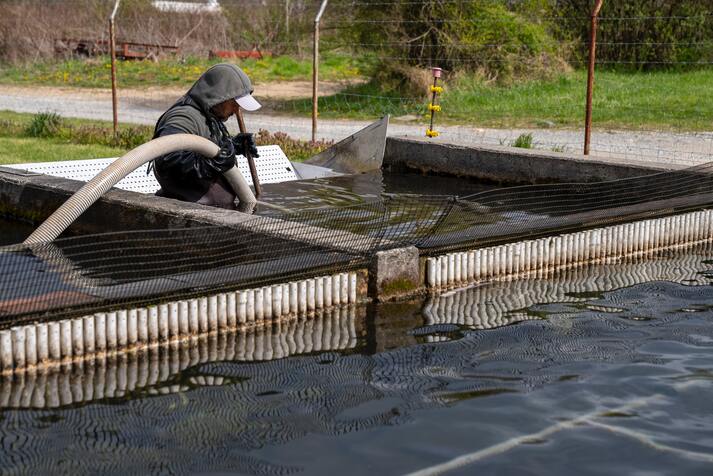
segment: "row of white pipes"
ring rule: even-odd
[[[663,281],[683,283],[690,285],[708,285],[709,280],[700,273],[713,269],[712,265],[705,263],[713,251],[712,245],[708,245],[694,253],[660,257],[655,260],[644,260],[628,259],[600,265],[593,268],[577,268],[565,270],[548,279],[524,279],[504,282],[498,281],[454,290],[432,296],[425,305],[423,311],[427,325],[452,324],[478,329],[490,329],[538,317],[519,311],[537,304],[548,303],[581,302],[587,299],[577,296],[583,293],[604,292],[653,281]]]
[[[161,384],[170,380],[183,370],[210,362],[239,361],[266,361],[319,351],[333,351],[355,348],[358,339],[356,305],[345,305],[316,312],[313,318],[279,322],[261,329],[212,333],[170,344],[166,342],[134,352],[123,354],[106,354],[93,361],[76,360],[64,366],[45,367],[41,372],[25,372],[5,376],[0,382],[0,408],[53,408],[109,398],[119,398],[138,390],[153,394],[165,394],[188,390],[185,384]],[[226,380],[222,376],[198,375],[189,378],[191,385],[207,386],[224,384]]]
[[[530,273],[537,277],[546,277],[555,270],[627,256],[647,255],[663,249],[692,245],[712,238],[713,213],[708,209],[664,218],[645,220],[602,228],[512,243],[462,252],[452,253],[428,259],[426,269],[426,282],[428,287],[433,289],[458,287],[466,283],[496,279],[513,278]]]
[[[32,368],[38,365],[55,364],[123,350],[128,348],[148,346],[181,339],[194,335],[217,331],[265,324],[287,316],[302,316],[333,306],[354,303],[360,298],[357,287],[357,274],[352,272],[314,278],[298,281],[137,308],[89,315],[66,320],[23,325],[0,331],[0,370],[4,373]]]

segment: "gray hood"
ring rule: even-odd
[[[247,75],[239,68],[235,65],[222,63],[215,65],[209,69],[196,81],[187,94],[199,107],[205,111],[209,111],[211,107],[227,100],[247,95],[252,93],[253,89],[251,82]]]

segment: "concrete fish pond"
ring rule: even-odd
[[[624,474],[636,471],[707,472],[712,462],[709,428],[713,427],[710,390],[713,247],[713,177],[710,164],[684,169],[505,148],[471,148],[409,138],[388,138],[382,148],[374,141],[355,170],[344,169],[338,157],[354,155],[358,140],[348,140],[310,164],[294,165],[278,152],[257,170],[268,178],[253,214],[158,198],[140,173],[105,193],[55,240],[21,242],[84,183],[64,177],[70,173],[26,166],[0,169],[1,248],[0,261],[0,464],[10,472],[104,474],[148,473],[373,474],[530,471],[539,466],[568,475],[573,464]],[[79,164],[89,179],[104,164]],[[607,462],[591,465],[591,454],[608,454]]]
[[[97,347],[86,340],[86,332],[96,334],[111,322],[109,338],[119,347],[139,343],[139,326],[143,324],[142,337],[152,342],[300,316],[346,304],[407,299],[485,281],[518,279],[614,259],[653,256],[663,250],[693,246],[711,239],[713,180],[709,165],[674,169],[640,163],[634,166],[623,163],[508,148],[469,148],[407,138],[387,138],[384,148],[374,147],[373,134],[385,135],[386,122],[368,128],[366,162],[379,165],[361,173],[344,173],[344,163],[329,171],[319,165],[335,164],[340,154],[351,157],[360,140],[358,135],[327,151],[310,165],[291,164],[279,150],[263,149],[264,163],[257,168],[267,178],[262,198],[253,215],[167,199],[140,192],[151,185],[138,176],[121,190],[110,190],[74,222],[64,236],[56,241],[4,247],[1,257],[0,313],[3,317],[3,367],[6,372],[23,365],[61,360]],[[0,187],[3,215],[38,224],[82,184],[75,181],[39,173],[40,165],[30,171],[18,167],[0,170]],[[36,356],[27,351],[40,337],[43,348]],[[18,326],[31,322],[39,326],[34,332]],[[123,331],[114,337],[114,322],[120,322]],[[99,350],[110,344],[102,334]],[[52,320],[70,319],[64,328]]]

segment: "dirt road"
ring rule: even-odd
[[[593,134],[592,154],[617,157],[635,161],[687,164],[696,164],[713,160],[713,132],[687,133],[613,131],[598,131]],[[24,87],[0,85],[0,110],[33,113],[52,110],[63,116],[102,120],[112,120],[111,94],[110,90],[42,87]],[[532,133],[535,147],[539,149],[578,152],[582,150],[583,134],[581,130],[545,129],[494,129],[463,126],[440,126],[441,137],[435,140],[464,144],[510,145],[521,133]],[[120,122],[152,125],[166,108],[183,94],[184,90],[150,88],[139,90],[120,90],[119,117]],[[246,122],[252,131],[262,128],[275,132],[280,131],[298,139],[309,139],[311,135],[311,119],[307,117],[285,116],[261,113],[246,114]],[[370,121],[319,119],[318,138],[339,140],[365,126]],[[272,97],[303,97],[308,83],[273,83],[262,90],[270,90]],[[389,130],[389,135],[408,135],[422,137],[426,128],[422,125],[393,118]],[[333,94],[338,85],[322,88],[324,94]],[[237,131],[237,125],[232,119],[227,126],[233,131]]]

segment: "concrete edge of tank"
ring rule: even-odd
[[[491,145],[466,146],[437,139],[420,138],[409,136],[387,138],[383,169],[395,171],[413,171],[422,173],[474,178],[490,182],[522,185],[527,184],[574,182],[591,182],[613,180],[685,168],[685,166],[651,161],[637,161],[633,163],[624,159],[592,156],[577,154]]]

